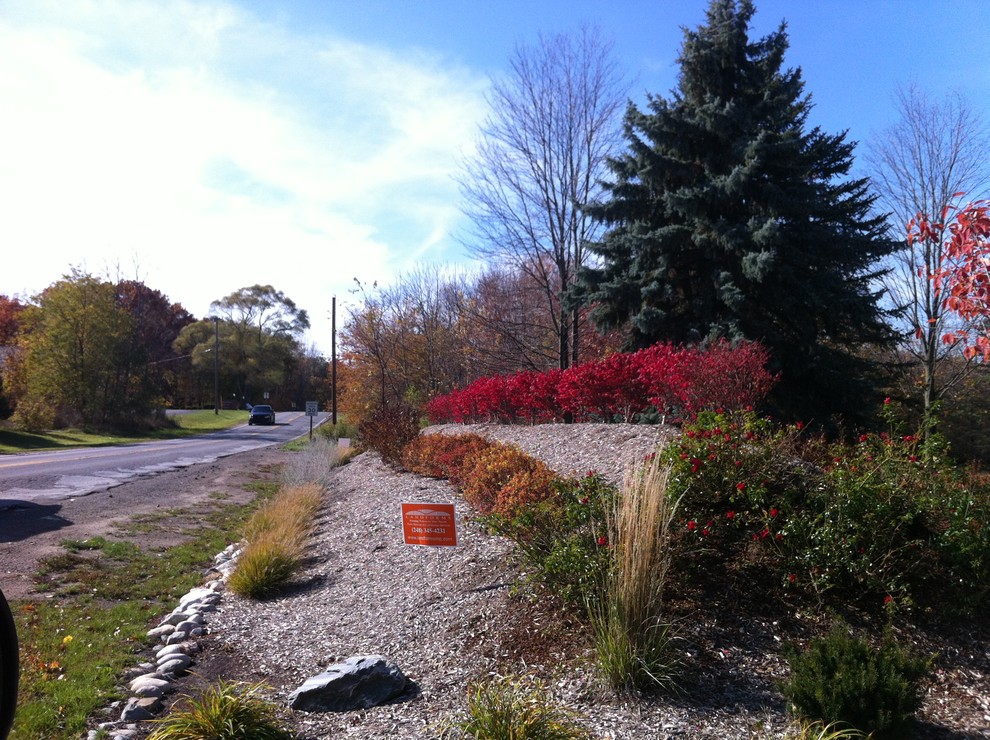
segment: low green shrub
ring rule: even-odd
[[[359,432],[358,427],[338,415],[338,420],[336,424],[325,422],[316,428],[316,435],[322,437],[336,441],[343,438],[352,439],[357,439]]]
[[[594,471],[579,479],[558,479],[553,484],[554,494],[549,498],[518,510],[512,516],[492,515],[483,519],[491,530],[514,541],[528,568],[542,584],[569,604],[579,607],[595,599],[611,561],[607,535],[606,510],[611,509],[618,491]]]
[[[360,423],[358,432],[361,448],[377,452],[386,463],[395,466],[400,466],[402,451],[409,442],[416,438],[419,433],[419,415],[416,409],[403,403],[397,403],[379,408]]]
[[[476,740],[590,740],[591,736],[569,712],[553,705],[549,700],[546,687],[536,679],[504,677],[473,684],[468,689],[468,717],[456,723],[446,737],[469,738]]]
[[[843,723],[877,738],[903,738],[921,701],[920,680],[930,671],[931,661],[914,656],[896,643],[888,633],[879,648],[874,648],[865,638],[851,635],[847,627],[839,623],[825,636],[812,640],[804,652],[790,651],[791,676],[782,684],[782,691],[798,716],[807,720],[828,723]]]
[[[157,725],[148,740],[292,740],[295,736],[279,726],[275,707],[259,698],[260,686],[244,686],[233,683],[224,682],[207,688],[198,698],[188,698],[183,707],[173,710],[163,719],[153,720]]]
[[[40,432],[53,429],[55,425],[55,414],[51,403],[31,397],[24,397],[17,404],[16,409],[11,417],[11,422],[16,428],[28,432]]]

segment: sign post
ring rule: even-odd
[[[457,545],[455,504],[403,502],[401,504],[404,544],[411,545],[446,547],[452,547]]]
[[[318,413],[318,401],[306,401],[306,414],[309,418],[310,422],[309,438],[312,442],[313,432],[313,419]]]

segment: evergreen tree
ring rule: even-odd
[[[892,338],[875,284],[878,262],[898,246],[887,238],[884,219],[870,214],[873,201],[866,179],[847,179],[854,146],[842,134],[830,135],[806,125],[811,103],[798,69],[782,68],[788,42],[785,26],[753,43],[747,33],[755,8],[750,0],[711,0],[705,25],[684,34],[678,86],[669,99],[650,95],[646,112],[630,104],[624,120],[628,151],[609,163],[613,180],[606,184],[606,199],[587,208],[609,230],[591,249],[600,257],[600,267],[583,270],[576,297],[593,307],[593,316],[603,328],[628,327],[630,349],[664,340],[694,344],[719,337],[758,340],[767,346],[782,377],[776,395],[778,413],[826,421],[830,416],[861,409],[870,365],[853,354],[867,344],[884,344]]]

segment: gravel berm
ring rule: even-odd
[[[787,640],[807,635],[814,618],[787,604],[755,611],[735,606],[718,593],[698,595],[708,605],[703,616],[687,614],[679,623],[686,686],[679,696],[622,697],[602,691],[592,668],[591,644],[583,626],[565,618],[544,600],[527,598],[516,586],[524,577],[509,541],[485,533],[473,519],[476,513],[446,483],[391,469],[372,453],[363,453],[338,469],[319,520],[306,570],[288,593],[272,601],[252,602],[227,593],[212,623],[198,671],[200,681],[218,676],[267,685],[266,695],[284,706],[286,696],[307,678],[352,655],[381,654],[395,662],[417,687],[408,700],[357,712],[318,714],[284,712],[286,720],[303,738],[438,738],[446,722],[465,711],[468,684],[495,675],[532,675],[545,682],[547,698],[572,711],[597,738],[780,738],[796,730],[775,683],[788,669],[781,649]],[[424,433],[470,431],[514,444],[540,458],[562,475],[596,470],[618,482],[626,468],[670,439],[675,430],[663,427],[579,424],[530,426],[449,425],[427,429]],[[984,633],[957,636],[952,643],[957,660],[941,669],[929,689],[920,737],[986,738],[990,720],[988,656]],[[453,548],[410,547],[401,543],[400,506],[402,501],[458,503],[459,545]]]

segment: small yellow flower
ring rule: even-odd
[[[72,642],[73,638],[71,635],[67,635],[62,639],[62,644],[63,646],[67,646]]]

